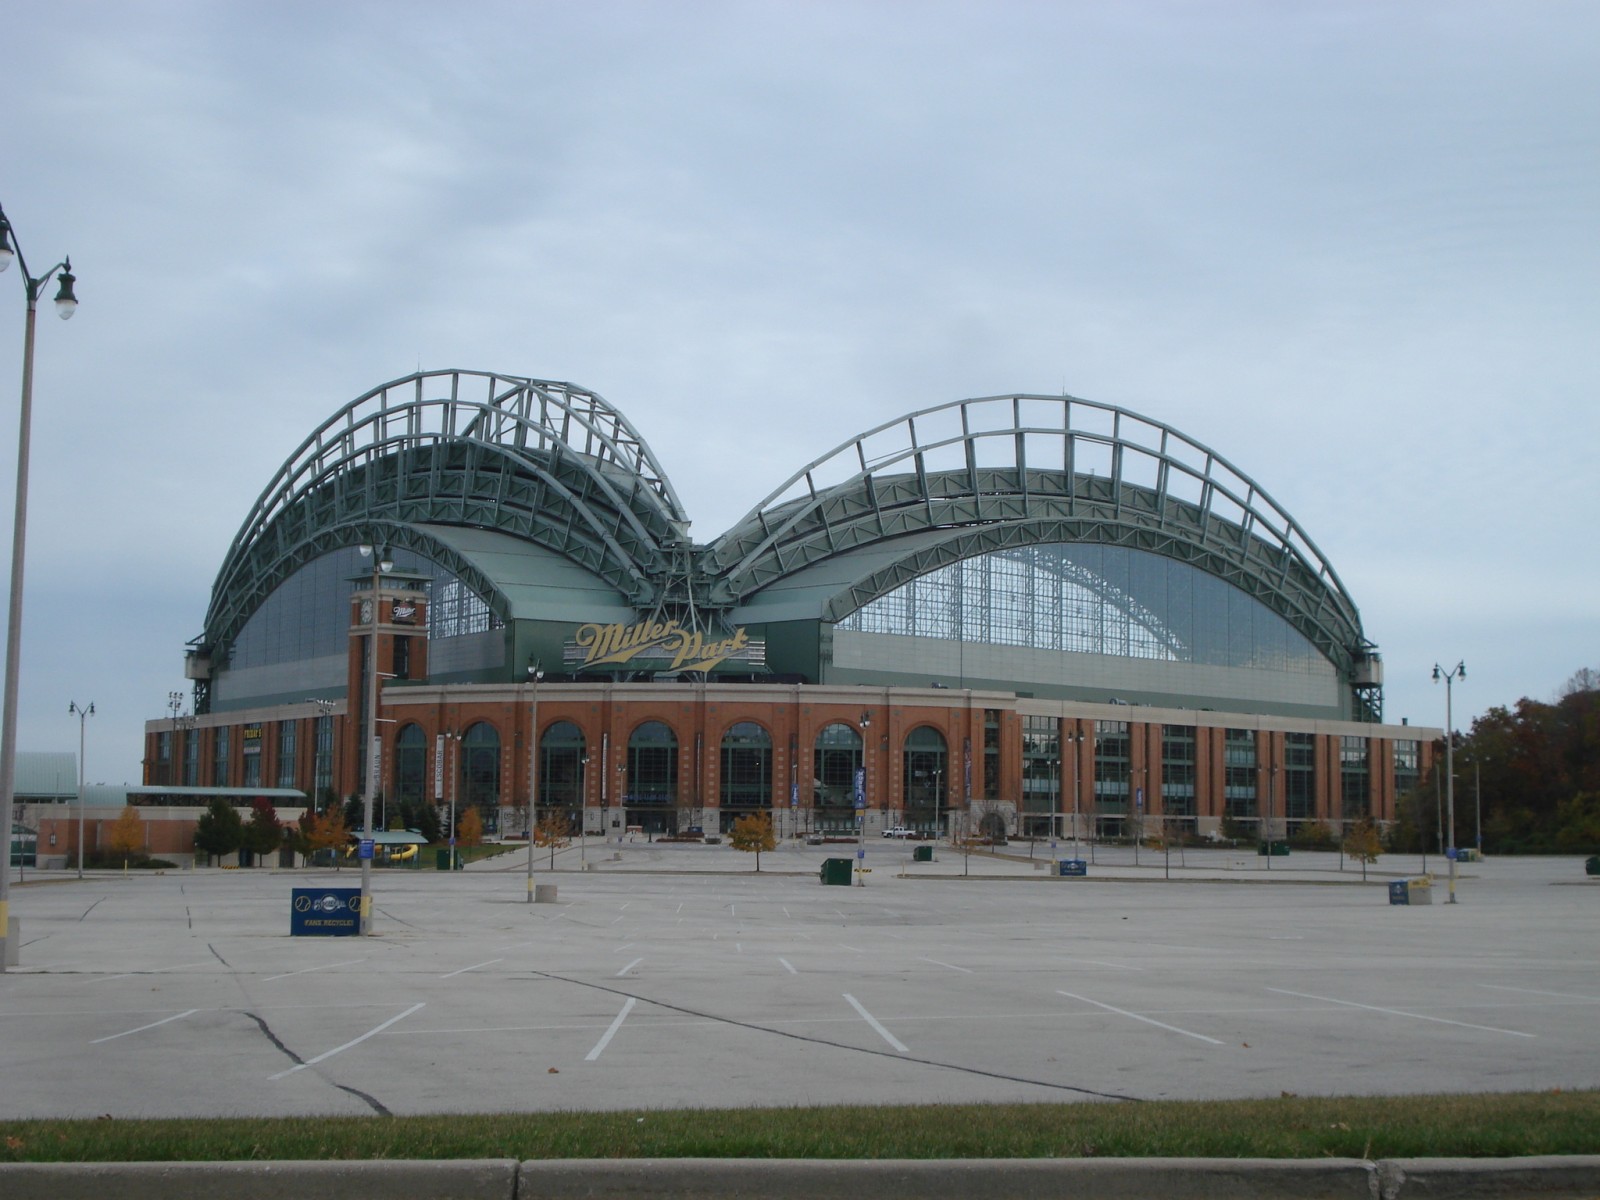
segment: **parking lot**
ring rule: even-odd
[[[866,887],[820,887],[815,869],[836,847],[795,847],[762,856],[763,873],[727,847],[633,845],[585,852],[599,869],[538,870],[538,882],[558,885],[555,903],[526,904],[524,854],[458,872],[376,871],[373,938],[289,937],[291,888],[358,883],[357,871],[174,871],[159,875],[35,876],[12,890],[12,913],[22,919],[22,963],[0,979],[0,1117],[358,1114],[812,1104],[1191,1098],[1599,1087],[1600,880],[1586,880],[1580,859],[1492,860],[1463,867],[1458,903],[1404,908],[1388,904],[1387,874],[1415,862],[1381,860],[1368,883],[1324,855],[1265,865],[1228,852],[1191,853],[1180,863],[1103,855],[1086,879],[1052,879],[1024,859],[963,858],[941,847],[937,864],[912,864],[913,844],[870,846]]]

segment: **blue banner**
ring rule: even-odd
[[[360,888],[292,888],[291,936],[350,936],[359,934],[361,894]]]

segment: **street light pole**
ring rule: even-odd
[[[1446,738],[1446,780],[1448,843],[1446,852],[1448,861],[1448,903],[1456,904],[1456,852],[1454,823],[1453,722],[1452,695],[1453,680],[1465,678],[1464,661],[1459,661],[1454,668],[1443,670],[1437,662],[1433,668],[1432,679],[1436,683],[1442,679],[1446,686],[1447,705]]]
[[[526,903],[533,903],[535,895],[534,871],[533,867],[535,834],[537,830],[537,817],[539,753],[538,685],[543,676],[542,666],[537,662],[527,669],[533,684],[531,722],[532,728],[529,807],[528,854],[526,890]],[[551,861],[552,871],[554,866],[554,847],[552,843]]]
[[[859,719],[859,725],[862,732],[862,791],[860,804],[857,810],[858,846],[856,873],[856,886],[864,886],[864,877],[863,873],[865,853],[864,846],[864,836],[868,797],[867,789],[868,771],[867,765],[870,749],[866,732],[871,726],[871,713],[864,709]]]
[[[26,308],[18,448],[3,707],[0,713],[0,833],[6,846],[6,862],[0,869],[0,974],[6,973],[8,958],[19,949],[11,943],[9,911],[10,867],[15,781],[15,751],[25,551],[36,309],[38,297],[53,276],[59,280],[55,302],[58,314],[63,320],[71,318],[77,307],[70,259],[64,259],[37,278],[31,275],[11,225],[0,206],[0,271],[4,271],[16,257],[21,267],[26,296]]]
[[[1073,785],[1073,859],[1077,860],[1081,857],[1080,846],[1079,823],[1080,819],[1079,806],[1081,751],[1084,735],[1081,729],[1074,729],[1074,731],[1065,735],[1064,741],[1072,744],[1074,762]]]
[[[372,543],[360,546],[361,556],[372,558],[371,596],[364,604],[369,623],[367,697],[365,720],[366,768],[363,790],[363,828],[361,840],[368,843],[361,857],[361,893],[359,929],[362,936],[370,936],[372,910],[371,871],[374,836],[372,826],[375,794],[381,780],[380,749],[377,739],[377,711],[379,692],[378,633],[379,628],[381,576],[393,568],[393,561],[375,539]]]
[[[80,720],[80,750],[78,762],[78,789],[77,802],[78,806],[77,835],[77,877],[81,880],[84,876],[84,815],[85,793],[85,729],[87,717],[95,713],[95,705],[91,701],[86,707],[78,705],[75,701],[69,701],[69,715],[77,715]]]

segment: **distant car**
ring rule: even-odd
[[[914,831],[906,827],[900,826],[896,826],[882,831],[882,836],[886,838],[910,838],[914,836]]]

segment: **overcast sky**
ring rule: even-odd
[[[91,781],[140,781],[143,721],[164,715],[225,551],[260,490],[304,436],[348,399],[416,369],[465,368],[574,381],[610,399],[649,440],[707,542],[797,468],[881,420],[972,395],[1064,391],[1167,422],[1228,458],[1293,514],[1343,577],[1387,663],[1386,717],[1442,726],[1445,698],[1429,670],[1465,659],[1456,721],[1523,696],[1547,700],[1577,667],[1600,665],[1600,568],[1595,537],[1600,236],[1600,4],[1509,1],[970,3],[343,3],[60,1],[8,8],[0,99],[0,197],[35,274],[70,253],[82,306],[70,324],[42,311],[38,335],[19,748],[77,749],[68,700],[96,703],[87,756]],[[24,303],[16,266],[0,278],[0,526],[9,530]]]

